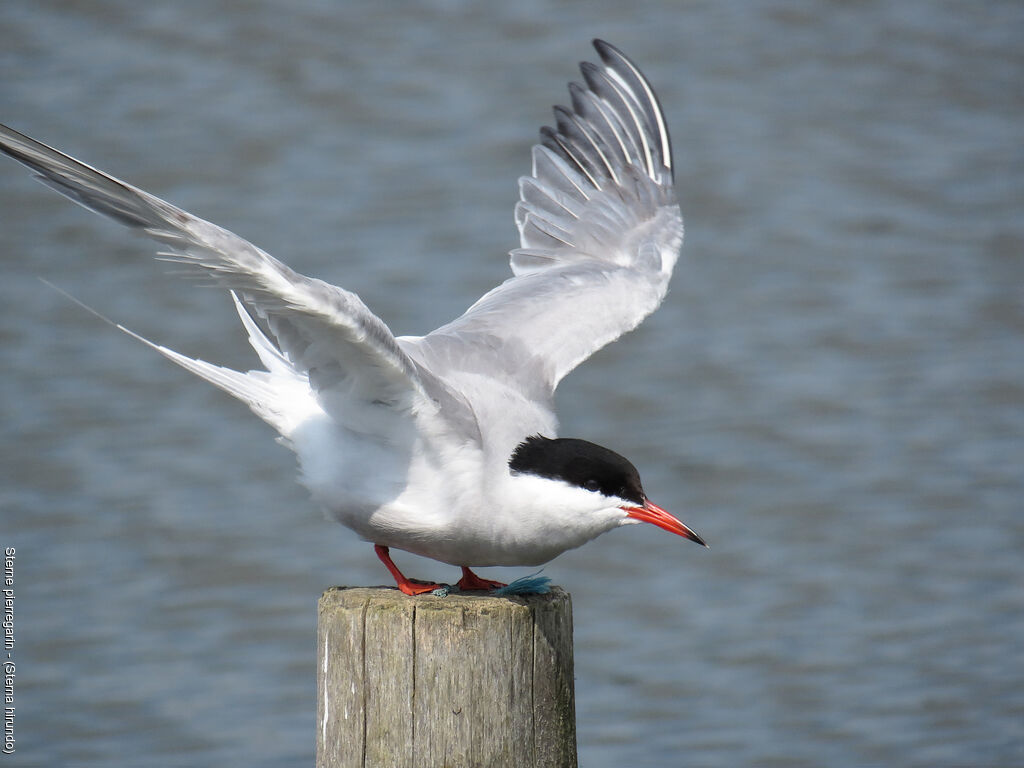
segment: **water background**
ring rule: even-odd
[[[0,6],[0,120],[245,236],[301,271],[354,289],[398,333],[421,333],[448,320],[507,275],[517,177],[528,170],[529,147],[596,35],[610,39],[638,61],[658,89],[672,130],[687,239],[666,304],[638,331],[600,353],[565,381],[558,395],[563,433],[610,445],[637,463],[649,494],[709,540],[710,552],[646,526],[616,531],[549,564],[545,573],[574,594],[579,752],[583,766],[1024,765],[1024,254],[1024,6],[1016,2],[539,2],[348,2],[92,3],[12,0]],[[245,408],[82,312],[36,279],[46,277],[131,328],[191,355],[246,369],[256,363],[224,295],[167,276],[148,243],[67,203],[4,159],[0,176],[0,545],[16,547],[17,765],[311,765],[314,747],[316,598],[328,585],[387,583],[370,547],[321,517],[294,481],[293,458]],[[400,554],[397,562],[418,577],[453,579],[452,568]]]

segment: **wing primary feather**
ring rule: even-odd
[[[533,169],[534,177],[549,182],[551,175],[555,174],[566,181],[586,199],[590,198],[583,184],[583,178],[570,167],[563,158],[547,147],[540,145],[535,145],[533,153]],[[594,183],[594,190],[601,188]],[[550,164],[551,168],[545,168],[545,164]]]
[[[601,187],[588,169],[589,162],[585,161],[585,156],[576,152],[579,148],[566,141],[550,127],[545,126],[542,130],[542,135],[550,141],[544,141],[543,145],[557,153],[566,160],[573,163],[596,190]],[[589,199],[588,195],[581,189],[577,187],[584,199]]]
[[[584,169],[587,177],[595,189],[600,189],[602,180],[607,178],[608,174],[604,167],[606,165],[592,139],[577,125],[575,114],[570,110],[564,107],[559,106],[554,108],[554,112],[556,119],[557,136],[561,145],[565,147],[567,155]]]
[[[670,136],[659,99],[645,77],[639,70],[619,49],[603,40],[595,39],[593,44],[603,62],[615,73],[631,84],[629,89],[638,94],[643,94],[646,104],[649,109],[653,124],[656,128],[661,150],[661,161],[674,177]]]
[[[612,113],[618,117],[623,128],[637,152],[637,160],[646,168],[648,176],[657,181],[657,169],[654,164],[652,152],[647,136],[649,131],[645,123],[637,113],[642,107],[636,102],[635,97],[623,88],[624,84],[615,80],[613,71],[592,66],[588,71],[588,83],[597,95],[611,106]],[[629,124],[624,120],[629,117]]]
[[[593,103],[587,96],[587,91],[577,83],[570,83],[569,87],[574,113],[570,113],[570,117],[573,124],[587,143],[592,147],[603,165],[603,170],[612,183],[617,185],[619,181],[612,163],[601,146],[605,143],[596,127],[592,128],[592,111]]]
[[[582,97],[587,105],[585,115],[589,117],[589,122],[595,123],[593,127],[595,133],[600,136],[602,127],[606,128],[612,141],[606,139],[604,143],[612,151],[617,150],[620,154],[619,160],[625,167],[634,164],[628,147],[621,134],[622,132],[621,124],[617,127],[618,120],[614,113],[609,111],[606,105],[592,90],[588,90],[583,93]],[[621,183],[613,168],[613,178],[616,184]]]
[[[578,209],[572,206],[567,202],[571,198],[548,187],[540,185],[534,177],[520,177],[520,191],[524,202],[532,202],[531,197],[539,198],[536,204],[542,204],[548,208],[555,206],[575,219],[579,218]]]
[[[590,96],[608,124],[622,152],[626,164],[642,163],[644,159],[637,139],[630,130],[622,113],[624,110],[629,116],[629,107],[613,89],[609,92],[609,82],[603,69],[589,62],[585,62],[579,66],[588,86]]]

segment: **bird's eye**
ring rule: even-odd
[[[593,492],[597,492],[600,488],[599,482],[595,479],[589,479],[584,482],[583,487],[587,490]]]

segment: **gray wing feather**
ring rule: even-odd
[[[463,316],[414,342],[420,360],[444,359],[448,366],[462,365],[469,369],[489,369],[535,397],[550,397],[561,378],[598,349],[636,326],[661,303],[683,241],[683,223],[673,186],[670,142],[662,111],[650,85],[633,63],[609,43],[594,41],[603,64],[581,64],[585,85],[569,84],[572,108],[555,107],[556,128],[541,128],[539,145],[534,146],[532,175],[520,179],[520,199],[514,212],[522,246],[510,253],[513,277],[480,299]]]
[[[417,398],[435,402],[445,400],[454,417],[461,411],[444,385],[407,356],[386,325],[367,308],[357,295],[322,281],[301,275],[260,249],[236,235],[5,126],[0,126],[0,150],[31,169],[42,182],[85,207],[148,235],[167,247],[160,257],[190,266],[241,297],[267,324],[282,354],[299,371],[306,374],[323,407],[343,421],[345,404],[353,399],[387,406],[400,410],[410,410]]]

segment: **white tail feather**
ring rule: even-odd
[[[253,347],[268,370],[243,372],[185,356],[173,350],[153,342],[107,317],[47,280],[40,278],[42,282],[102,321],[120,330],[200,378],[211,383],[244,403],[258,416],[277,430],[288,442],[295,429],[309,418],[324,414],[313,394],[306,376],[293,368],[289,362],[263,333],[236,296],[232,293],[239,314]]]
[[[286,441],[290,439],[296,427],[312,416],[322,413],[305,376],[297,373],[290,367],[286,370],[279,368],[284,358],[268,366],[279,370],[243,372],[186,356],[149,340],[119,324],[115,324],[117,328],[161,354],[166,358],[245,403],[254,413],[277,430]],[[250,334],[250,340],[263,361],[267,363],[268,348],[259,346]],[[253,327],[268,346],[269,342],[253,323]]]

